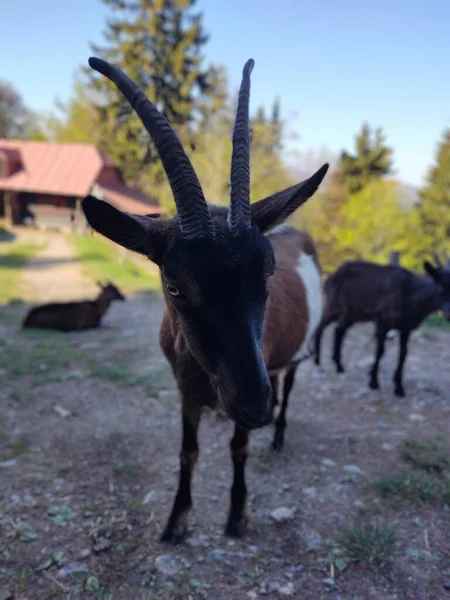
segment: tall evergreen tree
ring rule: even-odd
[[[355,138],[356,154],[351,154],[344,150],[341,154],[338,165],[337,172],[339,179],[346,184],[351,194],[355,193],[363,189],[366,185],[372,181],[380,179],[387,175],[392,173],[393,159],[393,150],[387,145],[381,128],[377,128],[372,136],[371,129],[368,124],[364,123],[360,132]]]
[[[203,29],[201,13],[192,11],[196,0],[102,0],[111,10],[104,36],[106,41],[106,46],[91,45],[94,54],[117,65],[131,77],[178,131],[181,135],[189,129],[196,116],[196,109],[202,109],[201,99],[213,93],[219,75],[215,69],[203,67],[202,50],[208,39]],[[121,168],[126,182],[153,189],[159,183],[164,186],[165,180],[159,159],[141,123],[119,91],[105,77],[99,77],[89,69],[84,69],[89,78],[89,87],[92,95],[99,99],[97,105],[99,136],[98,144],[103,151],[112,157]],[[142,169],[145,164],[151,168]]]
[[[280,114],[280,103],[279,98],[276,98],[271,109],[271,116],[267,117],[265,109],[262,105],[258,107],[253,118],[251,119],[252,135],[252,148],[258,148],[266,153],[282,151],[283,125]],[[255,135],[260,129],[264,130],[264,136],[259,137]]]
[[[278,96],[272,105],[271,124],[272,131],[275,141],[273,149],[279,151],[283,149],[282,139],[283,135],[283,124],[281,120],[281,109],[280,100]]]
[[[14,138],[40,140],[45,140],[46,137],[39,123],[40,119],[38,115],[33,113],[25,104],[19,92],[9,83],[5,81],[0,81],[0,138]]]
[[[450,249],[450,128],[444,131],[442,139],[437,148],[435,164],[430,169],[427,179],[427,183],[419,193],[420,199],[419,211],[422,229],[427,238],[427,244],[432,246],[432,250]]]

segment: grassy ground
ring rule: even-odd
[[[450,322],[445,320],[441,313],[435,313],[427,318],[425,322],[426,325],[430,327],[445,328],[450,329]]]
[[[412,338],[405,375],[406,399],[393,397],[392,374],[397,356],[398,340],[388,341],[380,372],[381,391],[367,390],[367,367],[373,358],[373,327],[353,327],[344,346],[346,374],[338,377],[329,362],[331,331],[324,338],[324,377],[316,378],[313,364],[306,362],[299,371],[289,408],[285,449],[279,454],[271,451],[272,427],[252,432],[247,473],[251,518],[248,535],[240,541],[226,539],[223,535],[231,483],[231,466],[227,447],[233,430],[230,423],[207,411],[200,426],[200,453],[193,484],[194,509],[189,520],[190,533],[186,542],[174,548],[157,542],[176,492],[180,435],[179,399],[170,371],[158,348],[158,331],[163,307],[160,298],[142,294],[111,307],[100,330],[69,334],[22,332],[17,328],[26,307],[15,305],[0,311],[0,487],[0,597],[28,600],[67,598],[123,600],[241,600],[290,597],[306,600],[445,600],[450,590],[450,444],[447,421],[450,415],[449,376],[446,367],[450,331],[434,327],[432,340],[420,331]],[[290,513],[286,521],[276,522],[271,511],[283,507]]]
[[[18,297],[20,279],[23,268],[30,259],[42,246],[32,243],[21,243],[12,239],[12,233],[0,227],[0,304],[9,302]]]
[[[98,236],[80,236],[72,235],[67,238],[73,246],[77,256],[83,264],[86,275],[94,279],[103,281],[109,280],[126,292],[147,290],[156,292],[160,287],[160,282],[158,272],[148,260],[135,256],[131,259],[129,254],[123,255],[119,247]]]

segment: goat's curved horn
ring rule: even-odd
[[[213,237],[215,233],[213,221],[199,181],[194,169],[177,135],[169,123],[142,91],[122,70],[99,58],[92,57],[88,59],[90,67],[107,77],[114,83],[135,110],[152,139],[156,147],[170,184],[176,206],[181,232],[185,238],[190,239],[201,237]]]
[[[230,182],[230,205],[228,215],[228,223],[231,231],[236,236],[240,231],[251,228],[250,203],[250,128],[249,109],[250,87],[250,76],[254,66],[254,59],[249,59],[243,69],[242,79],[239,94],[236,117],[232,139],[232,152]]]

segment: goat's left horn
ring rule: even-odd
[[[177,135],[167,120],[134,82],[120,69],[99,58],[91,57],[88,62],[91,67],[111,80],[117,87],[135,110],[152,139],[156,147],[170,184],[176,206],[180,229],[184,237],[188,239],[203,237],[215,237],[215,231],[214,224],[197,175]]]
[[[249,59],[243,69],[242,79],[239,94],[235,123],[232,138],[232,152],[230,182],[230,205],[228,215],[228,222],[230,229],[234,235],[251,227],[250,202],[250,126],[249,109],[250,87],[250,76],[255,64],[253,59]]]

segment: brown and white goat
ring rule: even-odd
[[[424,268],[430,277],[415,274],[402,267],[394,265],[381,265],[363,261],[347,261],[329,277],[325,283],[326,305],[322,319],[315,336],[315,364],[320,365],[321,340],[324,329],[333,321],[338,321],[334,334],[333,358],[338,374],[344,371],[341,360],[341,350],[344,337],[349,327],[358,322],[375,321],[377,343],[375,360],[370,370],[369,388],[379,389],[378,376],[379,363],[383,355],[386,335],[389,330],[398,330],[400,334],[400,344],[398,365],[394,375],[395,394],[400,397],[405,395],[403,383],[403,369],[407,354],[408,341],[412,331],[419,327],[426,317],[437,310],[441,309],[446,319],[450,321],[450,270],[445,268],[440,264],[434,266],[424,261]]]
[[[85,330],[100,327],[101,321],[113,300],[120,300],[124,302],[125,298],[117,288],[111,282],[104,286],[100,283],[97,284],[102,288],[99,295],[95,300],[49,303],[33,307],[28,313],[22,324],[22,328],[32,328],[58,330],[64,332]]]
[[[87,221],[95,230],[124,247],[145,255],[159,266],[166,306],[160,331],[160,345],[172,368],[181,397],[182,427],[179,485],[171,513],[161,539],[176,542],[183,538],[187,528],[187,516],[191,506],[191,480],[198,455],[197,433],[203,406],[221,405],[236,425],[230,445],[234,474],[226,534],[239,537],[245,530],[247,492],[244,473],[248,450],[249,430],[263,426],[272,421],[273,395],[269,372],[274,384],[279,373],[292,369],[304,355],[310,337],[321,316],[321,286],[318,262],[313,242],[308,235],[289,228],[266,234],[278,226],[316,191],[328,168],[324,166],[308,180],[250,205],[250,148],[249,115],[250,76],[254,63],[251,59],[244,66],[233,133],[229,209],[209,205],[205,200],[199,180],[177,136],[167,121],[141,91],[121,70],[97,58],[90,58],[90,66],[112,80],[135,109],[154,141],[170,183],[177,210],[177,217],[156,219],[125,213],[89,195],[82,202]],[[278,431],[285,427],[280,420]]]

